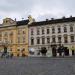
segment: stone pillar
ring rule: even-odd
[[[65,36],[61,35],[62,44],[64,44],[64,37]]]
[[[58,36],[56,36],[55,41],[56,39],[56,43],[58,43]]]

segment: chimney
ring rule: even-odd
[[[70,18],[72,18],[72,15],[70,15]]]
[[[24,20],[24,18],[21,19]]]
[[[65,19],[67,17],[64,16],[61,18]]]
[[[54,18],[51,18],[51,20],[54,20]]]
[[[46,21],[49,21],[49,19],[46,19]]]

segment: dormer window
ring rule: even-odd
[[[11,21],[9,19],[4,19],[6,20],[3,22],[7,23]]]
[[[7,19],[6,22],[7,24]]]

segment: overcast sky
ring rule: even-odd
[[[34,19],[35,18],[38,22],[38,20],[45,20],[46,18],[50,19],[52,17],[57,18],[61,18],[62,16],[66,16],[67,17],[71,15],[75,16],[75,0],[0,0],[0,20],[1,20],[6,17],[9,17],[15,19],[13,18],[17,18],[17,20],[21,20],[22,18],[27,19],[28,15],[32,15]]]

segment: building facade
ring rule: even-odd
[[[3,51],[4,46],[8,47],[7,48],[7,51],[13,53],[14,56],[22,56],[22,54],[27,55],[29,54],[28,49],[28,25],[27,27],[28,20],[26,20],[24,21],[24,25],[22,25],[23,21],[19,21],[13,20],[10,18],[7,18],[3,19],[3,22],[0,26],[0,51]]]
[[[70,47],[71,48],[73,46],[75,46],[75,17],[69,17],[69,18],[55,19],[48,20],[39,22],[35,22],[31,24],[30,23],[28,30],[29,28],[29,50],[32,51],[30,50],[34,51],[34,55],[38,55],[39,50],[43,47],[47,47],[46,48],[50,53],[51,55],[51,45],[56,44],[56,45],[63,44],[63,45],[68,47],[71,55]]]
[[[75,17],[64,18],[58,19],[54,19],[48,20],[48,19],[45,21],[35,22],[35,20],[30,16],[29,15],[28,20],[24,20],[20,21],[12,20],[11,18],[7,18],[3,19],[3,23],[0,26],[0,51],[3,51],[5,45],[7,48],[8,52],[13,53],[14,56],[22,56],[22,54],[27,55],[27,56],[30,55],[39,55],[39,51],[40,51],[42,47],[46,47],[47,51],[47,55],[48,53],[51,57],[52,56],[52,52],[51,47],[52,45],[56,45],[58,46],[59,44],[63,44],[63,45],[68,47],[70,52],[70,54],[72,54],[71,51],[72,53],[71,48],[73,46],[75,46]]]

